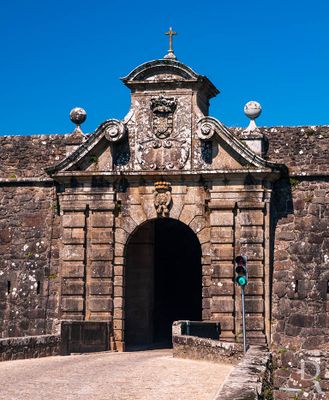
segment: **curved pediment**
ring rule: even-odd
[[[133,129],[129,130],[129,121],[108,120],[101,124],[92,135],[88,137],[86,141],[59,163],[46,169],[51,176],[60,173],[68,174],[80,171],[105,174],[114,174],[125,172],[147,174],[151,171],[161,173],[165,171],[167,173],[180,171],[184,173],[196,173],[200,171],[204,173],[241,173],[251,171],[256,172],[266,171],[280,171],[281,165],[270,163],[255,153],[244,143],[239,140],[228,128],[215,118],[209,117],[203,117],[197,122],[196,131],[191,134],[199,139],[200,146],[186,140],[185,148],[180,141],[177,148],[167,138],[163,138],[163,145],[149,148],[145,146],[137,145],[138,153],[132,144],[136,142],[136,133]],[[202,161],[204,148],[203,144],[214,142],[219,149],[219,153],[213,156],[212,161],[207,165]],[[131,159],[121,165],[115,164],[115,154],[122,158],[127,152],[127,148]],[[160,152],[167,161],[164,165],[157,166],[156,160]],[[149,162],[144,161],[147,157],[151,157]],[[145,142],[156,143],[148,140]]]
[[[93,134],[86,138],[86,141],[83,143],[63,160],[57,164],[46,168],[46,172],[51,175],[61,171],[75,171],[88,170],[96,164],[103,170],[108,171],[112,170],[111,150],[110,149],[111,144],[116,144],[123,141],[127,133],[126,125],[121,121],[114,119],[109,119],[102,123]],[[100,166],[100,161],[102,162]]]
[[[132,71],[125,77],[121,79],[126,84],[130,82],[140,82],[149,80],[160,79],[168,80],[168,77],[173,77],[174,79],[187,80],[198,80],[199,75],[186,65],[175,60],[162,59],[160,60],[156,60],[144,63],[136,68]]]
[[[132,174],[165,173],[183,174],[228,172],[248,172],[249,169],[262,171],[276,169],[276,165],[271,165],[258,155],[262,151],[254,152],[250,146],[242,141],[219,121],[208,116],[209,99],[219,93],[214,85],[204,76],[198,74],[184,64],[173,59],[163,59],[144,63],[136,68],[122,80],[132,91],[131,109],[123,121],[111,119],[104,122],[96,130],[83,144],[76,149],[71,148],[66,159],[46,170],[50,175],[78,173],[113,175],[127,173]]]
[[[139,66],[132,71],[125,77],[121,78],[125,85],[132,89],[138,87],[142,88],[142,90],[145,90],[153,85],[167,85],[168,89],[176,88],[181,85],[203,91],[208,99],[215,96],[220,92],[218,90],[207,77],[198,74],[186,65],[176,60],[170,59],[161,59],[145,63]]]

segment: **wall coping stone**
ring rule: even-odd
[[[215,400],[249,400],[267,398],[264,394],[264,388],[269,382],[269,370],[271,359],[271,355],[264,346],[251,346],[244,357],[240,362],[233,370],[226,379],[222,388],[218,394]]]

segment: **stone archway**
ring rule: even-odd
[[[130,237],[126,245],[125,253],[126,259],[125,282],[125,346],[135,346],[148,345],[156,343],[170,343],[172,322],[179,319],[202,320],[202,285],[201,246],[196,234],[185,224],[177,220],[164,218],[148,221],[137,228]]]

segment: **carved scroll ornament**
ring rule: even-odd
[[[213,138],[215,131],[215,129],[214,124],[209,121],[201,121],[203,120],[199,121],[197,131],[197,136],[202,140],[210,140]]]
[[[112,119],[114,120],[109,120],[105,128],[105,137],[108,141],[113,142],[117,142],[121,141],[124,137],[126,133],[126,128],[124,124],[120,121],[116,120]]]

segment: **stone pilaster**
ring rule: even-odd
[[[264,253],[264,247],[265,221],[264,217],[265,203],[256,201],[254,202],[238,202],[239,214],[238,222],[240,229],[240,253],[248,257],[248,284],[245,289],[246,324],[248,338],[252,341],[261,342],[265,340],[265,306],[264,267],[265,262]],[[238,317],[241,321],[241,312]],[[240,288],[238,295],[240,298]]]
[[[83,320],[85,317],[85,273],[86,251],[86,240],[85,235],[87,215],[86,209],[72,210],[64,207],[62,219],[63,237],[61,272],[61,319]]]
[[[231,201],[212,199],[209,204],[210,212],[211,240],[211,263],[212,275],[210,291],[210,305],[211,319],[220,321],[222,331],[221,338],[229,340],[233,340],[235,335],[235,325],[234,321],[235,307],[234,294],[235,296],[235,289],[233,281],[234,277],[234,267],[233,263],[234,255],[234,215],[235,203]]]

